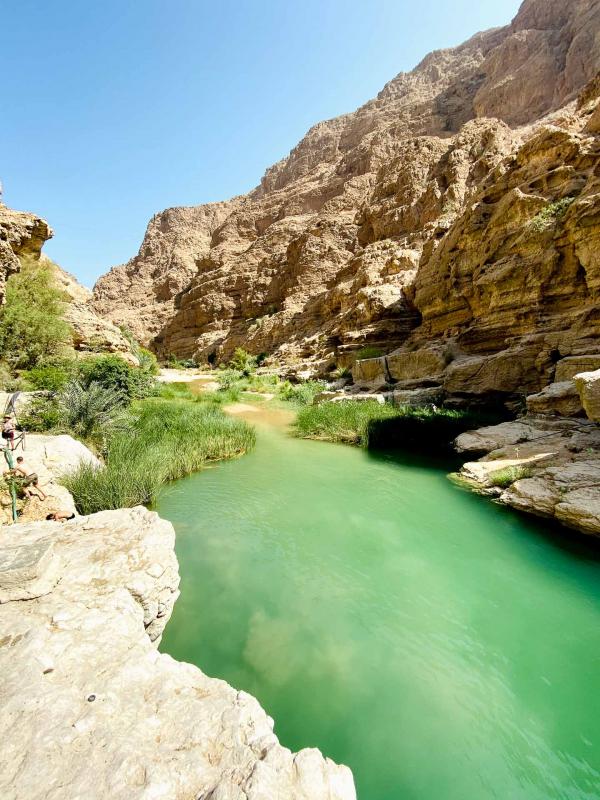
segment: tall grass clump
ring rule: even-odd
[[[99,468],[84,464],[73,473],[63,478],[63,483],[72,494],[80,513],[88,514],[105,509],[113,509],[155,502],[159,490],[165,483],[200,469],[209,462],[237,456],[253,448],[255,437],[254,430],[246,422],[226,416],[216,404],[177,400],[149,399],[138,404],[129,428],[125,431],[118,431],[109,440],[105,464]]]
[[[470,411],[439,408],[432,406],[415,407],[409,406],[398,407],[388,404],[381,405],[374,401],[356,401],[349,400],[335,403],[329,402],[300,409],[295,425],[296,434],[304,438],[313,438],[336,442],[344,442],[375,448],[403,448],[428,451],[439,451],[450,450],[452,441],[462,432],[482,425],[480,415]]]
[[[372,345],[366,345],[357,351],[356,356],[357,360],[363,360],[382,357],[384,353],[382,349],[376,346]]]
[[[157,392],[157,396],[162,399],[169,400],[180,400],[184,399],[189,400],[194,400],[195,397],[187,382],[171,382],[167,383],[160,383]]]
[[[375,401],[353,401],[349,400],[335,403],[327,402],[314,406],[306,406],[300,409],[295,422],[295,433],[302,438],[310,438],[328,441],[368,445],[368,429],[371,421],[391,418],[397,416],[397,409],[390,405],[381,405]]]

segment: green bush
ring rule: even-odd
[[[239,370],[230,368],[220,370],[216,375],[220,390],[228,390],[234,387],[240,389],[244,381],[244,374]]]
[[[532,228],[537,232],[543,232],[551,227],[564,215],[575,200],[573,196],[569,196],[557,201],[550,203],[537,214],[529,223]]]
[[[500,488],[507,488],[515,482],[522,479],[530,478],[533,473],[530,467],[523,465],[513,465],[491,472],[488,476],[490,485]]]
[[[390,405],[381,405],[375,401],[358,401],[346,400],[337,403],[327,402],[314,406],[306,406],[300,410],[294,425],[296,434],[303,438],[310,438],[328,441],[368,445],[368,427],[371,421],[397,416],[397,409]]]
[[[191,358],[187,359],[181,359],[174,355],[175,354],[170,354],[167,358],[166,363],[169,368],[174,369],[178,369],[197,368],[198,365],[195,359]]]
[[[284,400],[303,406],[312,404],[314,397],[325,389],[327,385],[324,381],[313,380],[309,380],[297,384],[293,384],[287,381],[281,384],[279,388],[279,396]]]
[[[45,358],[60,351],[65,345],[71,342],[71,329],[63,318],[65,304],[63,292],[56,288],[50,267],[35,262],[24,262],[20,272],[11,276],[7,281],[5,304],[0,309],[0,349],[3,359],[11,369],[29,369]]]
[[[255,439],[254,430],[245,422],[226,416],[216,404],[171,400],[151,399],[138,404],[135,419],[127,431],[115,433],[109,441],[106,465],[99,469],[83,464],[74,473],[63,478],[63,483],[73,495],[80,513],[89,514],[103,509],[128,507],[142,503],[148,504],[155,501],[159,490],[164,483],[200,469],[208,462],[240,455],[252,447]]]
[[[243,376],[249,376],[256,370],[256,358],[250,355],[247,351],[239,347],[235,349],[234,354],[228,365],[230,369],[241,372]]]
[[[84,386],[88,386],[93,383],[99,384],[105,388],[115,390],[121,394],[125,403],[135,399],[140,399],[151,396],[156,393],[157,389],[153,376],[143,369],[132,367],[118,355],[106,355],[82,361],[80,371],[81,381]]]
[[[46,364],[42,363],[23,373],[22,376],[23,380],[35,390],[57,391],[64,387],[73,376],[77,367],[72,363],[67,362],[63,365],[57,364]]]
[[[352,370],[348,367],[340,367],[335,368],[332,373],[332,376],[335,380],[348,379],[352,378]]]
[[[135,350],[135,355],[137,356],[139,363],[139,368],[148,375],[154,376],[159,373],[159,367],[155,354],[145,348],[138,346]]]
[[[19,422],[25,431],[35,433],[41,433],[51,431],[60,432],[60,414],[56,398],[48,395],[34,396],[24,411],[19,414]]]

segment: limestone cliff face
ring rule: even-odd
[[[273,731],[273,723],[253,697],[157,651],[157,644],[177,598],[179,579],[172,525],[143,508],[103,512],[67,523],[41,522],[3,527],[0,549],[0,722],[5,735],[0,770],[0,795],[7,800],[72,800],[77,797],[101,800],[159,800],[288,798],[292,800],[356,800],[351,770],[324,758],[318,750],[308,748],[295,754],[280,745]]]
[[[4,298],[6,281],[10,275],[20,270],[20,258],[28,257],[36,260],[40,257],[42,245],[54,234],[44,220],[32,214],[14,211],[0,203],[0,303]]]
[[[388,352],[402,346],[416,327],[409,347],[416,349],[428,338],[447,340],[462,357],[505,352],[516,312],[514,336],[520,339],[541,329],[548,333],[535,375],[526,375],[532,389],[542,385],[556,356],[551,331],[575,341],[577,324],[596,336],[585,320],[595,301],[593,271],[595,163],[598,121],[592,116],[598,97],[592,81],[600,66],[600,3],[596,0],[526,0],[509,26],[478,34],[459,47],[430,54],[411,73],[401,73],[357,112],[315,125],[287,158],[268,169],[257,190],[226,203],[166,211],[152,219],[138,256],[100,279],[94,290],[94,308],[115,322],[124,322],[161,354],[226,358],[238,344],[286,363],[309,363],[316,371],[351,362],[364,343],[377,343]],[[552,211],[546,207],[566,199],[575,201]]]
[[[96,314],[91,307],[91,292],[80,284],[75,278],[55,264],[42,253],[43,244],[53,236],[53,231],[45,221],[31,213],[12,210],[0,203],[0,304],[4,298],[6,281],[10,275],[20,271],[23,260],[40,262],[46,264],[54,274],[56,283],[64,292],[67,303],[65,311],[65,319],[71,325],[74,350],[82,352],[113,352],[118,353],[131,362],[137,362],[131,351],[131,347],[116,325]]]

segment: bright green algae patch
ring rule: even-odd
[[[256,448],[242,459],[223,463],[171,485],[161,494],[156,510],[175,523],[183,589],[160,649],[254,694],[273,718],[280,741],[294,749],[312,745],[353,769],[360,800],[593,800],[600,782],[600,715],[595,711],[600,690],[600,565],[593,549],[571,532],[564,534],[456,488],[446,479],[445,468],[424,460],[372,454],[365,450],[292,438],[271,427],[259,427]]]

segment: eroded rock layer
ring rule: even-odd
[[[189,800],[195,798],[227,800],[285,798],[292,800],[355,800],[351,771],[330,761],[312,748],[294,754],[277,743],[272,722],[253,697],[157,651],[156,647],[177,596],[179,580],[172,525],[143,508],[104,512],[66,523],[30,523],[4,528],[0,556],[0,722],[3,733],[3,757],[0,764],[0,794],[4,800],[71,800],[76,797],[103,800]]]
[[[399,74],[371,101],[355,112],[314,126],[287,158],[268,169],[257,190],[229,202],[163,211],[152,219],[138,256],[100,279],[94,290],[94,308],[114,322],[125,323],[160,353],[224,360],[238,344],[287,364],[304,363],[316,372],[351,363],[363,344],[376,344],[388,353],[400,347],[411,353],[430,343],[418,371],[433,350],[445,362],[436,373],[421,376],[431,381],[456,362],[445,381],[457,393],[478,377],[479,357],[498,356],[508,362],[523,361],[505,381],[503,363],[492,364],[482,382],[488,391],[511,391],[523,379],[528,393],[550,382],[556,357],[586,352],[596,347],[598,278],[595,257],[597,229],[598,87],[593,80],[600,66],[600,4],[595,0],[526,0],[511,25],[478,34],[458,48],[431,53],[412,72]]]

